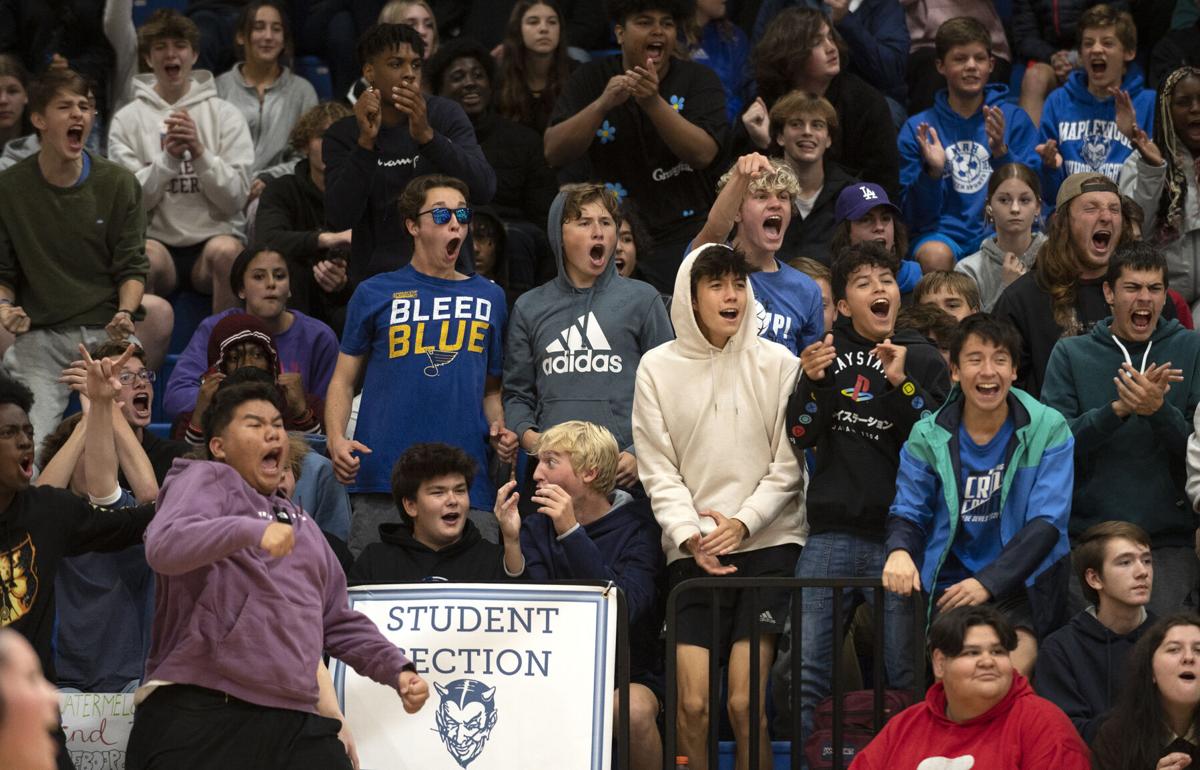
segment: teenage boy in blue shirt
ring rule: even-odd
[[[901,205],[914,242],[913,252],[925,272],[953,269],[957,260],[976,251],[987,232],[984,215],[988,181],[993,169],[1017,161],[1037,169],[1036,129],[1024,111],[1006,100],[1007,86],[987,83],[994,62],[988,30],[974,18],[958,17],[941,24],[936,35],[937,67],[947,80],[947,89],[937,93],[933,107],[909,118],[900,133],[901,175]]]
[[[471,219],[467,186],[459,179],[429,174],[412,180],[401,195],[396,208],[414,242],[413,262],[401,269],[376,276],[361,283],[350,300],[339,357],[327,392],[325,421],[330,455],[339,481],[351,485],[352,511],[349,546],[356,555],[367,543],[379,540],[378,525],[396,517],[389,476],[396,460],[407,447],[420,442],[442,442],[463,448],[482,469],[489,466],[488,441],[502,462],[513,461],[517,436],[505,428],[501,401],[502,341],[507,318],[504,290],[482,276],[461,274],[454,268]],[[495,491],[487,474],[477,474],[471,486],[472,518],[490,540],[498,541],[498,531],[491,509]],[[364,373],[359,415],[354,436],[345,435],[355,388]]]
[[[1137,29],[1130,14],[1102,4],[1086,10],[1079,19],[1079,51],[1081,68],[1072,72],[1064,85],[1051,93],[1042,113],[1037,151],[1042,159],[1042,194],[1048,204],[1055,200],[1059,186],[1071,174],[1085,172],[1100,173],[1117,182],[1122,165],[1133,149],[1131,141],[1118,126],[1118,114],[1122,107],[1128,110],[1136,126],[1152,137],[1155,100],[1155,91],[1146,88],[1140,71],[1130,68],[1137,52]]]
[[[811,278],[781,261],[778,255],[792,217],[793,203],[800,190],[796,175],[786,161],[752,153],[739,158],[731,169],[718,182],[718,196],[702,229],[693,244],[725,243],[736,228],[730,245],[743,253],[754,270],[749,277],[755,293],[755,316],[759,336],[782,344],[797,356],[804,347],[818,340],[824,332],[823,311],[820,289]]]
[[[884,586],[902,597],[921,590],[931,595],[931,613],[987,603],[993,603],[1017,630],[1018,645],[1012,653],[1013,665],[1026,677],[1032,674],[1038,639],[1065,623],[1070,566],[1067,530],[1074,474],[1073,439],[1064,416],[1013,386],[1020,343],[1018,331],[1006,321],[981,312],[962,321],[950,346],[951,372],[956,386],[941,409],[920,419],[903,447],[895,497],[887,524],[887,562],[883,570]]]

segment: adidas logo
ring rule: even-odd
[[[769,610],[764,610],[759,617],[759,621],[763,623],[775,624],[776,622],[773,616]]]
[[[570,326],[560,332],[556,339],[546,346],[547,357],[543,359],[542,366],[545,374],[580,373],[592,372],[603,373],[620,373],[623,367],[621,356],[598,351],[611,351],[611,346],[594,314],[590,312],[585,316],[581,316]]]

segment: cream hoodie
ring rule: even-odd
[[[803,497],[805,475],[785,436],[786,405],[798,375],[799,360],[784,347],[758,337],[752,316],[746,315],[737,333],[722,350],[712,346],[702,334],[693,315],[690,276],[692,264],[704,245],[687,255],[677,274],[670,314],[678,337],[645,353],[638,368],[632,418],[639,473],[663,532],[663,546],[668,562],[690,556],[680,548],[696,531],[706,535],[717,527],[712,519],[699,516],[698,511],[714,510],[744,522],[749,533],[738,553],[789,543],[804,544],[808,532]],[[754,307],[753,290],[747,281],[747,307]]]
[[[167,104],[154,89],[154,74],[136,75],[133,84],[135,98],[113,116],[109,137],[110,158],[135,174],[143,188],[143,201],[149,216],[147,236],[173,247],[194,245],[220,234],[239,234],[244,223],[242,213],[250,187],[249,170],[254,163],[255,151],[246,121],[236,107],[218,97],[212,73],[200,70],[192,72],[192,86],[176,104]],[[186,109],[195,123],[204,152],[197,160],[173,158],[162,147],[165,118],[179,109]]]

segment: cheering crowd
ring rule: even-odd
[[[1200,757],[1200,440],[1194,423],[1200,384],[1200,2],[848,0],[369,1],[193,0],[185,10],[155,9],[135,31],[128,1],[0,2],[0,768],[72,768],[58,714],[57,692],[135,692],[128,768],[358,768],[357,750],[325,662],[332,656],[394,691],[410,714],[426,704],[430,675],[348,605],[347,586],[416,582],[613,581],[624,593],[629,615],[631,768],[663,768],[663,723],[672,719],[691,770],[708,770],[710,656],[718,655],[738,770],[772,768],[771,739],[802,741],[816,770],[833,670],[853,689],[929,687],[927,697],[854,746],[853,769],[951,767],[1182,770]],[[665,618],[666,593],[691,577],[726,576],[882,580],[881,627],[859,608],[878,601],[874,590],[828,589],[781,590],[723,591],[714,627],[707,590],[681,594],[674,618]],[[293,67],[297,51],[328,61],[324,96]],[[913,622],[925,623],[930,681],[916,681]],[[211,314],[195,322],[181,309],[200,298]],[[883,646],[883,670],[867,667],[871,645]],[[676,713],[664,714],[667,685],[676,687]]]

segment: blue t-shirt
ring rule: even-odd
[[[395,271],[377,275],[360,284],[349,302],[340,351],[350,356],[367,356],[366,370],[354,439],[373,449],[370,454],[363,453],[357,480],[350,492],[390,493],[390,475],[394,463],[406,448],[420,442],[443,442],[462,448],[479,464],[470,492],[471,506],[487,510],[493,506],[495,492],[487,472],[489,427],[482,406],[486,377],[502,375],[503,332],[508,318],[503,289],[476,274],[464,280],[437,279],[417,272],[411,264]]]
[[[820,339],[824,333],[823,306],[820,288],[809,276],[776,259],[777,270],[773,272],[753,272],[750,277],[756,300],[754,311],[758,326],[758,335],[787,347],[797,357],[804,347]]]
[[[1005,470],[1006,450],[1015,430],[1011,414],[993,438],[986,445],[978,445],[972,439],[964,426],[960,425],[958,433],[960,464],[960,500],[959,523],[949,554],[938,575],[937,590],[941,591],[962,580],[972,576],[995,560],[1001,552],[1001,491]]]

